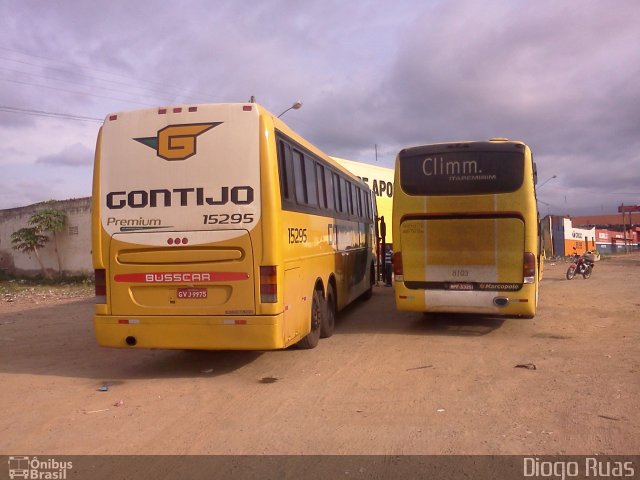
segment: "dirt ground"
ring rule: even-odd
[[[71,291],[53,288],[0,290],[0,454],[392,454],[637,454],[640,450],[640,253],[599,261],[591,279],[565,280],[566,263],[547,264],[541,288],[539,313],[534,320],[475,318],[464,316],[431,316],[396,312],[391,288],[376,287],[372,300],[358,303],[340,315],[335,335],[314,349],[267,352],[195,352],[104,349],[95,344],[92,326],[93,300],[87,288]]]

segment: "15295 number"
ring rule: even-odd
[[[203,215],[204,225],[213,225],[218,224],[223,225],[228,224],[232,224],[253,223],[254,219],[254,214],[250,213],[241,214],[239,213],[232,214],[213,214]]]
[[[307,242],[307,228],[288,228],[288,238],[290,244],[305,243]]]

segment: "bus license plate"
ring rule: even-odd
[[[208,292],[206,288],[200,288],[189,287],[185,288],[177,288],[177,297],[180,299],[206,299]]]
[[[464,291],[470,291],[474,289],[473,284],[471,283],[451,283],[447,286],[449,290]]]

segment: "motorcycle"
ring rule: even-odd
[[[573,279],[576,274],[581,274],[585,280],[591,277],[594,266],[594,263],[588,259],[583,255],[581,256],[574,252],[573,260],[566,273],[566,278],[569,280]]]

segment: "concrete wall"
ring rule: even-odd
[[[63,230],[56,235],[59,255],[63,272],[67,274],[85,274],[93,272],[91,253],[91,229],[90,198],[81,198],[54,202],[52,206],[65,212],[67,217]],[[23,227],[29,227],[28,222],[32,214],[43,207],[43,203],[11,209],[0,210],[0,270],[20,275],[36,275],[41,273],[41,268],[34,254],[26,254],[12,248],[11,234]],[[54,274],[58,272],[58,262],[55,249],[55,245],[51,232],[46,232],[50,239],[46,246],[40,250],[40,256],[46,269]]]

